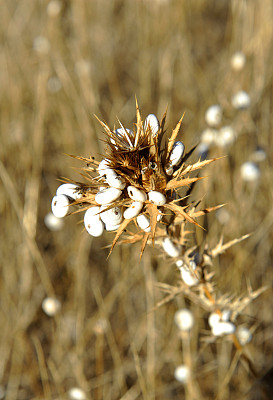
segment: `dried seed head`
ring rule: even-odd
[[[108,208],[118,207],[124,213],[121,222],[117,223],[105,221],[106,227],[100,218],[95,221],[91,214],[85,213],[85,225],[88,232],[94,236],[100,236],[104,230],[113,230],[113,226],[117,231],[112,245],[111,252],[123,232],[127,231],[126,243],[142,241],[142,253],[147,243],[154,240],[156,236],[162,237],[162,231],[165,226],[170,234],[169,243],[164,241],[165,251],[172,257],[179,255],[181,250],[180,245],[172,245],[170,251],[170,242],[184,243],[184,224],[189,223],[199,226],[195,218],[216,209],[212,208],[197,212],[192,202],[187,205],[187,190],[201,178],[189,176],[191,173],[200,169],[215,160],[198,161],[191,165],[185,163],[193,149],[184,155],[185,147],[181,141],[176,141],[182,122],[183,116],[167,139],[165,128],[166,113],[160,123],[154,114],[150,114],[143,124],[138,106],[136,104],[136,123],[133,131],[120,124],[120,128],[112,131],[104,122],[99,121],[105,130],[107,147],[104,159],[99,164],[94,158],[74,157],[86,163],[86,167],[81,169],[86,180],[85,184],[73,182],[72,194],[75,198],[72,206],[81,206],[85,210],[99,205]],[[141,228],[135,233],[126,228],[132,219],[135,227]],[[181,226],[180,235],[176,228],[177,224]],[[184,193],[179,193],[184,189]],[[98,175],[94,176],[97,171]]]

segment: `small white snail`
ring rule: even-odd
[[[218,323],[213,325],[212,328],[212,334],[215,336],[221,336],[227,334],[231,334],[235,332],[235,325],[231,322],[221,322],[221,321]]]
[[[113,231],[118,229],[120,225],[121,224],[112,225],[106,224],[105,227],[106,231]]]
[[[97,206],[89,208],[85,213],[84,218],[84,224],[87,231],[91,236],[98,237],[102,235],[104,230],[104,225],[100,218],[99,211],[100,213],[100,207]]]
[[[46,314],[51,317],[52,317],[57,314],[57,313],[61,308],[61,304],[59,300],[53,297],[48,297],[44,299],[42,303],[42,308],[45,313]]]
[[[108,171],[114,171],[110,168],[109,163],[110,165],[110,160],[106,159],[103,159],[100,163],[97,169],[98,172],[100,176],[103,176],[110,172]]]
[[[149,126],[153,136],[154,136],[158,133],[159,129],[159,123],[157,117],[153,114],[149,114],[146,119],[145,121],[144,128],[145,132],[148,128],[148,126]]]
[[[240,170],[242,179],[247,182],[255,182],[260,176],[260,170],[257,164],[253,162],[249,161],[246,162],[241,165],[241,166]]]
[[[75,200],[81,197],[82,197],[78,190],[80,189],[75,184],[71,183],[66,183],[59,186],[56,192],[56,195],[65,195]]]
[[[143,214],[139,214],[137,217],[137,223],[140,228],[146,232],[150,232],[151,231],[150,222],[147,216]]]
[[[121,196],[122,192],[122,190],[112,187],[107,188],[103,189],[96,194],[95,199],[96,202],[101,205],[108,204],[116,200]]]
[[[177,311],[176,312],[174,316],[174,320],[176,324],[181,331],[188,331],[193,328],[194,322],[194,317],[192,312],[188,309],[181,309]]]
[[[179,245],[174,244],[174,242],[168,237],[164,238],[164,239],[162,243],[163,248],[167,254],[171,257],[178,257],[180,254],[181,250],[181,246]]]
[[[250,342],[252,339],[252,334],[248,328],[243,326],[239,326],[236,331],[236,335],[241,345],[243,346]]]
[[[171,176],[173,173],[174,172],[173,167],[169,162],[166,166],[165,171],[168,176]]]
[[[179,164],[183,156],[185,148],[184,144],[180,141],[176,141],[174,144],[169,157],[169,163],[171,166],[175,166]]]
[[[110,209],[101,213],[100,216],[102,221],[107,225],[117,225],[121,223],[123,218],[121,210],[119,207],[114,207]],[[101,211],[109,206],[102,206],[101,208],[100,206],[100,211]]]
[[[138,201],[134,202],[124,211],[123,215],[125,219],[130,219],[136,217],[140,212],[143,206],[143,203],[141,202],[136,202]]]
[[[135,201],[142,202],[142,203],[146,201],[147,200],[147,196],[145,192],[144,191],[137,188],[133,186],[128,186],[127,189],[128,194],[131,199]]]
[[[116,188],[121,190],[125,188],[126,182],[125,184],[125,180],[123,177],[116,174],[111,173],[106,175],[106,180],[109,186]]]
[[[69,201],[68,197],[63,194],[61,194],[53,197],[51,205],[52,212],[56,218],[62,218],[68,214],[69,210]]]
[[[205,114],[205,119],[208,125],[212,127],[216,127],[220,125],[222,118],[222,110],[221,106],[216,104],[217,105],[213,105],[208,108]]]
[[[183,384],[186,384],[189,380],[190,376],[190,372],[189,368],[185,365],[179,365],[179,366],[175,368],[174,375],[175,379],[179,382]]]
[[[166,203],[166,199],[165,195],[160,192],[156,191],[150,191],[148,194],[148,199],[153,203],[158,206],[162,206]]]
[[[181,278],[187,286],[193,286],[197,284],[198,284],[199,281],[197,277],[194,272],[196,269],[196,263],[192,260],[189,261],[189,262],[191,269],[186,266],[181,259],[176,262],[176,264],[180,271]]]
[[[250,107],[250,103],[251,103],[249,95],[244,91],[238,91],[232,98],[232,105],[235,109],[240,110],[244,110]]]

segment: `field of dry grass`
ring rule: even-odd
[[[272,273],[273,203],[273,47],[272,1],[204,0],[187,1],[173,0],[50,0],[0,0],[1,51],[0,56],[0,133],[1,137],[0,158],[1,277],[0,282],[0,400],[55,399],[133,400],[138,399],[261,399],[253,394],[253,384],[259,391],[263,385],[259,379],[273,364]],[[172,129],[185,111],[180,138],[188,149],[199,142],[206,125],[204,112],[213,104],[220,104],[223,110],[223,125],[231,125],[237,134],[233,144],[225,147],[213,145],[208,152],[210,157],[225,157],[203,169],[205,178],[191,195],[196,199],[202,197],[205,207],[226,203],[224,214],[212,213],[199,221],[207,230],[196,229],[194,242],[201,247],[206,243],[213,249],[223,234],[224,242],[252,233],[249,238],[231,247],[213,262],[215,289],[216,294],[231,294],[233,299],[264,287],[265,291],[250,303],[236,319],[236,324],[248,327],[253,334],[252,341],[243,348],[236,348],[230,338],[212,338],[207,321],[208,314],[193,297],[175,292],[181,281],[178,269],[160,248],[147,248],[139,262],[139,244],[117,246],[107,261],[108,247],[114,234],[109,233],[94,239],[84,231],[81,213],[64,218],[62,228],[57,231],[49,230],[44,222],[61,176],[79,180],[79,162],[65,155],[97,156],[99,161],[104,150],[103,131],[94,114],[114,128],[118,118],[129,128],[135,121],[135,95],[143,116],[154,112],[160,119],[168,105],[167,129]],[[267,157],[257,163],[261,175],[253,182],[244,182],[240,172],[241,164],[257,159],[256,146],[263,148]],[[185,306],[192,311],[195,321],[190,334],[180,333],[174,322],[174,313]],[[252,103],[246,110],[235,110],[231,103],[232,96],[240,90],[247,91]],[[41,306],[46,297],[58,298],[61,308],[54,317],[47,316]],[[185,385],[174,378],[175,367],[185,363],[192,373]],[[231,67],[231,56],[241,50],[246,56],[245,66],[239,71]],[[170,300],[159,306],[159,302],[170,295]],[[197,161],[198,154],[192,153],[191,159]],[[76,387],[83,392],[70,391]]]

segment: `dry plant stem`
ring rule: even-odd
[[[126,390],[126,384],[124,372],[122,362],[117,344],[108,318],[101,293],[99,289],[96,285],[92,285],[92,289],[97,303],[99,308],[99,314],[108,322],[106,332],[106,336],[110,350],[111,354],[115,367],[117,376],[116,376],[121,394]]]
[[[19,330],[15,335],[13,341],[13,349],[11,355],[11,363],[9,373],[9,377],[7,386],[5,399],[12,400],[18,398],[18,392],[21,381],[21,374],[23,370],[23,366],[25,354],[25,349],[23,345],[24,339],[22,334]]]
[[[96,334],[95,346],[95,350],[96,370],[96,375],[97,377],[101,376],[104,372],[104,333],[103,331]],[[95,392],[94,396],[95,400],[99,400],[103,399],[103,388],[104,387],[100,386],[95,390]]]
[[[218,387],[217,391],[221,393],[220,399],[224,400],[229,400],[230,397],[229,386],[228,387],[229,380],[225,381],[225,377],[228,376],[229,364],[232,349],[231,342],[224,341],[220,341],[217,345],[217,366],[218,364],[217,373],[218,377],[217,381],[218,383]]]
[[[190,343],[190,334],[187,330],[186,332],[181,332],[182,349],[183,363],[187,366],[190,373],[189,379],[188,380],[186,384],[185,397],[186,400],[190,400],[197,399],[193,383],[193,363],[191,350]]]
[[[206,284],[202,285],[202,289],[203,289],[205,295],[211,303],[211,304],[215,304],[215,299],[213,295],[212,295],[207,287],[207,286],[204,285]]]
[[[151,400],[155,398],[155,313],[153,312],[151,313],[147,313],[147,375],[146,373],[147,379],[146,383],[148,392],[148,398]],[[147,310],[151,309],[154,304],[154,283],[152,271],[150,262],[147,260],[145,260],[144,264],[144,268],[146,291],[146,298]]]
[[[54,297],[54,290],[48,274],[47,269],[39,249],[35,240],[31,235],[29,231],[25,226],[23,222],[23,209],[16,189],[8,173],[1,160],[0,161],[0,176],[2,181],[9,196],[12,205],[15,211],[22,229],[22,234],[28,248],[31,254],[33,261],[36,266],[39,275],[46,294],[50,296]]]
[[[52,397],[51,391],[49,383],[49,380],[47,368],[44,354],[42,346],[38,338],[36,337],[32,337],[32,340],[34,344],[37,356],[39,367],[42,384],[44,393],[44,398],[47,399],[51,399]]]
[[[149,398],[147,387],[147,383],[145,380],[141,367],[140,359],[139,358],[134,342],[132,342],[130,346],[132,351],[134,360],[135,368],[137,375],[138,379],[138,383],[144,400],[148,400]]]

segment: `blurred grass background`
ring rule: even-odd
[[[273,174],[272,169],[273,88],[272,0],[255,1],[201,0],[190,1],[170,0],[89,0],[64,1],[0,0],[1,51],[0,56],[0,133],[1,137],[0,158],[1,277],[0,346],[0,398],[24,400],[31,399],[67,399],[72,386],[81,388],[89,399],[232,399],[247,398],[254,379],[244,364],[238,362],[230,379],[226,379],[235,352],[231,344],[204,345],[200,340],[200,332],[207,332],[206,313],[180,296],[154,312],[148,312],[164,295],[156,286],[156,281],[175,285],[179,278],[178,270],[158,250],[148,249],[139,264],[139,245],[118,247],[106,262],[111,234],[95,240],[83,231],[82,215],[73,215],[64,220],[64,228],[56,232],[49,230],[43,223],[61,176],[79,180],[78,163],[64,154],[88,156],[104,153],[103,134],[94,114],[113,127],[119,119],[130,128],[135,120],[135,95],[144,116],[154,112],[160,119],[168,105],[167,128],[172,129],[185,111],[181,137],[187,148],[198,143],[205,126],[204,112],[211,104],[219,104],[224,108],[223,123],[233,126],[239,137],[229,149],[212,147],[210,157],[228,155],[207,168],[203,174],[209,177],[198,186],[206,206],[227,203],[228,223],[222,224],[213,213],[205,220],[207,232],[197,232],[197,243],[206,240],[213,248],[223,234],[226,241],[253,232],[250,238],[228,250],[214,265],[220,293],[244,294],[248,283],[255,289],[267,284],[270,288],[249,306],[242,321],[256,330],[248,351],[260,376],[273,364],[272,275]],[[174,369],[182,361],[181,340],[173,321],[173,313],[185,304],[193,310],[197,322],[191,336],[191,351],[194,387],[190,395],[173,376]],[[261,178],[255,183],[245,183],[240,176],[240,164],[250,159],[257,146],[265,148],[267,158],[260,163]],[[231,97],[241,88],[251,95],[251,108],[236,112],[231,105]],[[61,303],[61,311],[52,319],[42,311],[41,303],[48,296],[56,296]],[[230,60],[235,51],[242,51],[246,57],[246,65],[240,72],[231,69]]]

